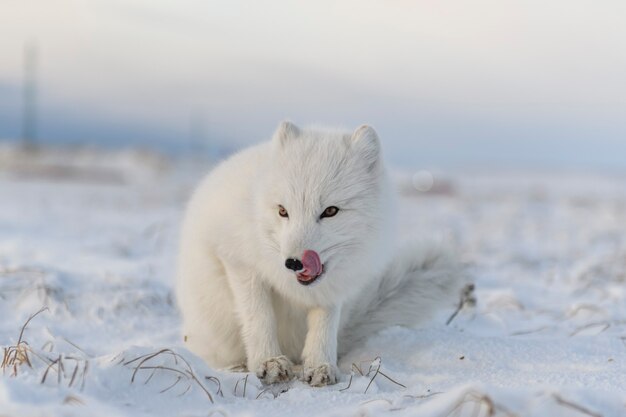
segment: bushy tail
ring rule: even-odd
[[[454,306],[459,300],[466,279],[463,269],[451,250],[445,248],[439,244],[412,243],[405,248],[392,260],[382,279],[374,283],[362,293],[361,297],[349,306],[339,339],[339,356],[347,353],[366,338],[385,328],[396,325],[413,327],[430,318],[438,309]]]

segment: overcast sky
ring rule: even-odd
[[[0,0],[0,138],[20,136],[21,87],[24,43],[35,41],[39,50],[39,87],[40,136],[47,140],[122,143],[168,143],[187,147],[193,139],[232,148],[266,139],[280,120],[287,118],[304,125],[313,123],[354,127],[365,122],[374,125],[382,136],[388,159],[399,165],[553,165],[582,168],[626,167],[626,0],[474,0],[286,1],[195,0]]]

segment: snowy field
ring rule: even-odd
[[[545,173],[472,173],[437,175],[437,187],[430,193],[413,192],[399,174],[401,238],[442,237],[457,243],[476,285],[476,306],[463,308],[447,327],[452,306],[421,330],[392,328],[372,338],[339,362],[344,374],[339,384],[319,389],[296,381],[284,386],[264,388],[254,375],[211,370],[182,346],[179,318],[172,293],[177,229],[184,202],[202,170],[158,163],[144,156],[102,155],[69,169],[20,167],[0,170],[0,343],[4,348],[4,374],[0,379],[0,417],[61,416],[379,416],[626,416],[626,177]],[[48,308],[32,318],[19,338],[24,322],[43,307]]]

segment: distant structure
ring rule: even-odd
[[[22,120],[22,145],[26,148],[34,148],[37,143],[37,136],[38,132],[37,125],[37,84],[38,58],[38,46],[36,42],[27,42],[24,47],[23,70],[23,97]]]

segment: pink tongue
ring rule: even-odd
[[[304,275],[312,279],[318,276],[322,273],[322,264],[320,260],[319,256],[315,251],[311,250],[305,250],[302,256],[302,262],[304,269],[299,274]]]

